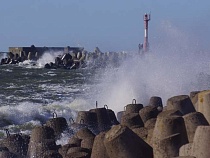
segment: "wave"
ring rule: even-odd
[[[197,46],[192,47],[193,39],[189,39],[185,33],[170,25],[170,28],[164,26],[162,35],[166,35],[162,41],[151,48],[149,52],[146,52],[144,56],[134,54],[128,59],[118,68],[110,68],[105,70],[101,75],[100,84],[95,86],[93,90],[97,93],[93,97],[93,101],[95,97],[101,105],[107,104],[109,107],[117,112],[123,110],[126,105],[132,102],[132,99],[136,99],[138,103],[142,103],[146,106],[149,102],[149,98],[153,96],[160,96],[163,100],[164,106],[168,98],[177,95],[188,94],[192,91],[202,90],[210,88],[210,74],[209,70],[210,66],[210,58],[207,52],[198,51],[202,49],[195,47]]]

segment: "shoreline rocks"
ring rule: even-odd
[[[120,113],[121,123],[117,121],[115,113],[106,105],[100,109],[97,104],[95,109],[87,111],[79,111],[75,123],[68,125],[64,117],[59,117],[54,113],[53,118],[48,120],[43,126],[38,126],[33,129],[31,135],[25,135],[15,134],[11,135],[7,130],[7,137],[0,142],[0,158],[6,157],[10,158],[14,157],[21,158],[35,157],[39,158],[43,157],[58,158],[129,158],[162,158],[183,157],[210,158],[210,152],[208,149],[208,145],[210,141],[210,126],[208,120],[210,118],[210,114],[205,111],[209,109],[209,98],[210,90],[205,91],[196,92],[197,97],[197,101],[190,102],[195,97],[190,97],[186,95],[179,96],[175,96],[169,99],[164,109],[158,107],[163,107],[162,101],[160,97],[152,97],[148,106],[144,106],[141,104],[132,103],[127,105],[125,109]],[[68,133],[68,143],[63,145],[56,144],[56,140],[60,138],[62,132]],[[199,108],[194,108],[194,102]]]

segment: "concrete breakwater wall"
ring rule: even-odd
[[[134,99],[129,105],[122,105],[123,111],[118,112],[116,117],[115,113],[106,105],[103,107],[98,107],[96,103],[96,108],[88,111],[79,111],[75,120],[71,119],[69,124],[65,118],[59,116],[54,112],[51,118],[42,126],[38,126],[33,129],[31,135],[11,134],[6,130],[7,137],[0,142],[0,158],[33,158],[31,157],[40,158],[179,158],[210,158],[209,144],[210,140],[210,101],[210,90],[191,92],[190,95],[180,95],[169,98],[165,106],[164,105],[161,98],[156,96],[151,97],[148,105],[144,106]],[[64,131],[72,135],[68,139],[68,143],[64,145],[59,145],[54,142],[63,136],[60,134]]]
[[[48,69],[62,68],[67,69],[73,69],[82,68],[87,66],[94,67],[103,67],[108,65],[113,66],[118,66],[128,55],[127,53],[123,52],[108,52],[102,53],[98,47],[97,46],[93,52],[91,52],[85,51],[84,48],[76,47],[36,47],[32,45],[31,47],[10,47],[6,57],[1,59],[0,65],[11,64],[17,64],[26,60],[31,60],[36,61],[41,58],[44,53],[47,52],[61,52],[60,56],[55,57],[54,61],[49,63],[46,63],[44,67]]]

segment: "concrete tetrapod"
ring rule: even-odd
[[[152,118],[156,118],[157,116],[161,111],[159,111],[157,106],[146,106],[140,110],[139,113],[140,116],[143,122],[146,123],[146,121]]]
[[[195,109],[188,95],[178,95],[180,96],[175,96],[168,99],[167,102],[167,110],[179,110],[183,115],[187,114],[191,112],[195,112]]]
[[[125,106],[125,112],[126,114],[131,113],[139,113],[139,110],[143,108],[143,105],[141,104],[137,104],[135,99],[133,99],[132,104],[129,104]]]
[[[144,124],[141,119],[138,113],[129,113],[124,115],[123,115],[121,119],[121,124],[126,126],[130,128],[143,127],[144,125]]]
[[[177,156],[179,156],[179,148],[184,144],[179,140],[181,140],[181,136],[182,137],[180,133],[176,133],[178,134],[174,134],[164,138],[160,140],[155,142],[156,143],[154,147],[153,146],[154,152],[154,158],[169,158]]]
[[[30,141],[28,149],[27,157],[45,157],[43,156],[47,154],[45,153],[51,151],[51,150],[55,152],[57,151],[57,147],[55,141],[53,139],[49,139],[49,140],[46,139],[44,140],[43,141],[38,143],[39,142],[32,142]]]
[[[107,155],[106,149],[104,145],[104,141],[105,135],[106,133],[104,132],[102,132],[96,136],[94,140],[92,151],[91,156],[91,158],[109,158],[108,153]]]
[[[198,93],[201,91],[194,91],[190,92],[190,98],[194,106],[196,111],[198,111]]]
[[[179,152],[179,156],[191,156],[192,154],[192,147],[193,143],[189,143],[187,144],[186,144],[180,147]]]
[[[31,135],[30,142],[41,142],[45,139],[55,139],[54,131],[51,127],[43,126],[38,126],[36,127],[32,130]]]
[[[149,102],[149,106],[152,106],[163,107],[162,100],[161,98],[157,96],[152,96],[154,97],[151,97]]]
[[[198,126],[195,133],[192,147],[192,156],[195,156],[197,158],[210,158],[209,141],[210,143],[210,126]]]
[[[120,123],[121,123],[121,119],[122,117],[125,113],[125,111],[119,111],[117,114],[117,119],[119,122]]]
[[[104,144],[106,148],[106,150],[110,158],[153,158],[153,150],[151,146],[149,145],[143,140],[135,134],[132,130],[125,126],[121,125],[114,125],[105,135]]]
[[[0,151],[0,158],[18,158],[18,156],[8,151]]]
[[[206,119],[202,113],[198,112],[192,112],[194,113],[190,113],[184,116],[183,116],[185,123],[187,134],[189,142],[193,142],[194,135],[196,130],[197,126],[203,125],[206,126],[204,125],[209,125],[208,121]]]
[[[132,128],[132,131],[145,141],[146,141],[148,133],[148,131],[145,127],[142,127],[138,128]]]
[[[107,109],[107,112],[109,116],[110,120],[113,126],[114,125],[118,125],[119,123],[117,120],[116,116],[114,112],[115,111],[110,110],[112,109]]]
[[[95,108],[97,109],[92,109],[89,111],[94,112],[95,112],[97,116],[98,128],[100,132],[108,130],[111,128],[111,121],[107,112],[106,108]]]
[[[7,138],[3,140],[3,142],[4,146],[8,148],[10,152],[15,154],[16,155],[20,157],[22,157],[26,156],[28,147],[28,143],[27,145],[24,140],[20,134],[15,134],[7,136]]]
[[[54,131],[54,133],[57,139],[59,138],[62,132],[68,128],[68,125],[66,119],[62,117],[57,117],[50,119],[46,122],[46,126],[51,127]]]
[[[152,119],[147,120],[144,125],[144,127],[148,129],[149,130],[150,129],[154,129],[156,122],[157,119],[156,118],[152,118]]]
[[[90,138],[86,138],[81,141],[81,147],[84,148],[92,150],[94,142],[94,139],[96,138],[92,138],[88,137]]]
[[[188,141],[184,120],[181,116],[176,115],[175,112],[172,112],[175,110],[170,110],[172,111],[166,111],[162,112],[158,115],[157,119],[153,133],[152,141],[154,152],[154,154],[155,158],[162,158],[162,156],[168,156],[166,155],[174,156],[178,156],[178,152],[180,147],[184,144],[188,143]],[[168,151],[164,151],[164,149],[168,149]],[[175,144],[171,141],[173,140],[175,143]],[[171,114],[171,112],[173,113],[175,114],[172,114]]]
[[[210,122],[210,90],[206,90],[208,91],[203,91],[199,93],[198,94],[198,112],[204,113],[203,114],[207,120],[209,124]]]
[[[77,115],[76,122],[77,123],[82,123],[92,130],[95,131],[97,131],[97,127],[98,129],[97,124],[98,124],[97,121],[97,116],[95,112],[85,111],[79,111]]]
[[[193,156],[179,156],[177,157],[171,157],[174,158],[197,158]]]
[[[75,136],[80,139],[90,138],[94,138],[95,137],[95,133],[94,135],[88,128],[82,128],[84,129],[80,129],[80,130],[76,132]]]

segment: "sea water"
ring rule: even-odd
[[[79,110],[88,110],[95,107],[96,100],[98,103],[98,107],[102,107],[106,105],[117,113],[118,111],[122,111],[126,105],[132,102],[132,99],[136,99],[138,103],[142,103],[145,107],[148,103],[150,97],[155,96],[161,97],[165,106],[168,98],[177,95],[188,95],[192,91],[202,90],[210,88],[210,59],[209,52],[200,50],[196,48],[188,47],[187,41],[180,43],[175,35],[173,35],[174,30],[172,30],[172,34],[167,40],[161,41],[161,45],[157,44],[152,47],[143,57],[136,52],[126,52],[130,57],[121,62],[119,67],[114,67],[110,66],[106,67],[93,69],[88,67],[81,69],[74,70],[56,69],[44,69],[44,64],[55,60],[53,59],[62,52],[46,52],[37,62],[29,61],[16,65],[0,65],[0,138],[4,137],[6,127],[12,133],[22,132],[23,133],[30,133],[34,126],[44,124],[48,119],[53,117],[53,112],[57,113],[58,117],[65,117],[68,121],[70,117],[75,118]],[[64,134],[59,143],[66,143],[61,140],[67,136]],[[170,36],[171,31],[168,32]]]

